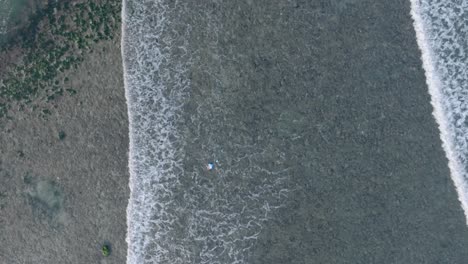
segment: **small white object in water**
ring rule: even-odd
[[[210,162],[209,162],[206,167],[207,167],[208,170],[213,170],[215,166],[214,163]]]

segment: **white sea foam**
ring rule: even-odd
[[[183,64],[169,64],[170,59],[176,37],[172,38],[170,34],[164,34],[167,29],[166,13],[169,7],[161,1],[124,1],[122,13],[122,53],[124,64],[124,78],[129,119],[129,129],[130,145],[129,154],[130,188],[131,194],[127,210],[127,238],[128,248],[127,263],[157,263],[168,249],[155,242],[169,240],[165,236],[171,229],[175,219],[170,212],[173,193],[170,188],[176,184],[181,171],[181,161],[183,157],[178,133],[176,128],[180,110],[188,83],[184,75],[186,71]]]
[[[282,202],[288,194],[287,184],[288,168],[279,168],[274,171],[259,165],[245,166],[245,162],[256,160],[258,164],[266,164],[271,158],[268,153],[279,154],[273,158],[279,162],[283,161],[285,155],[275,148],[239,144],[232,148],[234,153],[228,153],[223,149],[215,150],[216,146],[207,143],[202,146],[213,150],[230,165],[224,169],[222,160],[216,170],[218,181],[206,184],[207,179],[196,170],[189,173],[184,171],[185,145],[182,115],[184,102],[188,101],[190,84],[189,70],[192,64],[192,59],[188,50],[192,23],[185,21],[194,13],[183,2],[159,0],[124,1],[122,12],[122,54],[124,66],[124,80],[128,110],[130,147],[129,151],[130,197],[127,209],[128,241],[127,264],[139,263],[246,263],[251,249],[262,230],[264,222],[271,217],[271,211],[282,206]],[[203,126],[198,113],[190,113],[191,125],[197,127]],[[215,28],[215,22],[209,26]]]
[[[452,0],[433,0],[429,1],[411,0],[411,14],[413,18],[418,44],[422,53],[422,59],[432,104],[434,109],[433,114],[438,123],[443,147],[447,157],[452,179],[456,188],[461,205],[465,213],[468,226],[468,89],[468,58],[467,54],[468,44],[468,25],[466,21],[468,14],[468,2]]]

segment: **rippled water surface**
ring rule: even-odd
[[[124,1],[123,18],[123,50],[126,92],[130,122],[130,178],[131,195],[128,208],[128,263],[423,263],[428,261],[434,263],[456,263],[467,258],[468,235],[441,145],[428,94],[410,13],[410,3],[406,1],[272,1],[142,1]],[[215,163],[215,169],[209,172],[204,166],[209,162]]]

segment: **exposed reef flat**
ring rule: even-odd
[[[19,55],[11,59],[1,75],[2,84],[13,82],[25,84],[25,79],[35,83],[36,91],[21,88],[17,90],[1,87],[2,92],[0,98],[5,108],[0,123],[0,259],[6,263],[125,263],[127,246],[125,242],[126,226],[126,208],[128,196],[128,174],[127,169],[128,127],[122,75],[120,44],[120,24],[111,17],[96,30],[91,28],[79,29],[72,23],[68,29],[53,33],[53,26],[47,26],[50,21],[64,16],[67,20],[79,16],[82,9],[85,17],[92,13],[90,9],[101,10],[102,5],[116,1],[73,1],[72,5],[83,4],[82,8],[70,7],[68,13],[55,10],[53,15],[44,17],[35,39],[29,44],[21,40],[18,45],[10,48],[16,50]],[[69,50],[51,62],[51,53],[42,53],[41,44],[47,43],[53,52],[68,45]],[[32,56],[34,61],[51,70],[38,70],[23,63],[28,60],[28,56]],[[13,70],[24,74],[17,81],[4,74]],[[103,244],[109,244],[112,252],[107,258],[101,251]],[[104,32],[106,24],[110,31],[99,38],[98,32]],[[120,6],[116,6],[115,14],[119,15]],[[13,93],[22,93],[16,98]]]

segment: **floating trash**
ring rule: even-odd
[[[214,169],[215,168],[215,164],[213,162],[209,162],[206,166],[209,171],[210,169],[210,171]]]

